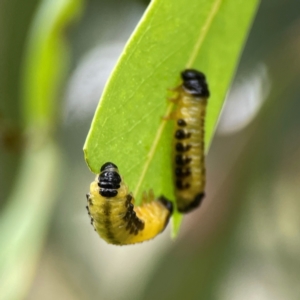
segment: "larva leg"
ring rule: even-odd
[[[175,92],[175,96],[169,97],[167,97],[167,100],[173,103],[177,104],[179,102],[180,98],[180,86],[176,86],[178,87],[172,88],[167,89],[173,93]]]
[[[149,201],[151,201],[151,202],[155,200],[155,196],[153,191],[154,190],[150,189],[148,194],[149,196]]]
[[[143,193],[141,204],[149,203],[150,202],[155,201],[155,197],[154,193],[152,189],[150,189],[148,193],[146,192]]]
[[[169,88],[166,90],[173,92],[179,92],[181,89],[181,85],[179,85],[173,88]]]
[[[144,204],[148,202],[148,197],[146,192],[144,190],[142,197],[141,204]]]
[[[91,194],[89,193],[87,194],[86,195],[86,196],[88,204],[92,205],[93,204],[92,201]]]
[[[167,100],[173,103],[177,104],[179,100],[179,97],[167,97]]]
[[[172,120],[176,120],[178,117],[177,118],[177,114],[174,110],[174,112],[172,112],[167,116],[163,116],[162,119],[166,121]]]
[[[132,199],[130,200],[132,204],[135,204],[135,198],[134,198],[132,193],[130,193],[129,192],[128,197]]]

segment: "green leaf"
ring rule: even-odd
[[[23,80],[23,113],[26,126],[41,129],[50,129],[56,123],[57,109],[57,102],[53,99],[57,99],[57,93],[68,66],[69,51],[64,36],[65,27],[78,16],[82,5],[82,0],[43,0],[40,6],[33,22],[28,40],[24,63]]]
[[[162,194],[174,200],[172,177],[171,149],[174,123],[170,121],[165,121],[161,118],[168,115],[174,106],[167,101],[167,89],[177,86],[180,81],[179,75],[182,70],[190,67],[203,71],[207,76],[211,95],[207,108],[205,145],[207,150],[211,141],[226,93],[233,77],[242,48],[258,4],[258,0],[188,0],[157,0],[152,2],[129,41],[106,87],[94,117],[84,148],[85,159],[92,172],[99,173],[100,166],[107,161],[112,161],[117,165],[126,183],[139,201],[143,192],[153,188],[156,196]],[[173,218],[176,232],[180,222],[180,216],[176,213]]]

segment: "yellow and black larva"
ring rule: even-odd
[[[172,114],[171,118],[176,120],[176,126],[174,136],[174,155],[173,159],[174,167],[174,180],[176,201],[178,210],[184,214],[199,206],[204,196],[205,182],[205,167],[204,144],[204,126],[207,102],[209,95],[208,85],[204,74],[196,70],[188,69],[181,72],[182,84],[174,89],[177,93],[177,97],[171,100],[177,105],[175,110]]]
[[[155,201],[153,192],[149,192],[148,197],[145,193],[141,206],[135,206],[132,194],[128,192],[128,189],[121,177],[118,170],[117,166],[110,162],[106,162],[101,168],[100,173],[90,185],[90,192],[87,196],[88,206],[86,207],[91,218],[91,222],[98,234],[108,243],[118,245],[123,245],[139,243],[153,238],[164,230],[168,223],[170,217],[173,211],[173,204],[162,196]]]

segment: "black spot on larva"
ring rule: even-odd
[[[175,161],[177,165],[184,165],[185,164],[184,159],[182,155],[176,155],[175,157]]]
[[[118,193],[118,191],[114,189],[100,188],[99,191],[100,195],[104,197],[110,198],[115,197]]]
[[[186,213],[187,213],[198,207],[202,202],[203,199],[205,195],[205,193],[200,193],[196,195],[193,201],[194,202],[192,202],[187,206],[183,208],[178,208],[179,212]]]
[[[183,177],[184,175],[184,174],[181,168],[176,168],[175,171],[175,175],[178,177]]]
[[[130,194],[126,195],[125,207],[128,208],[131,203],[132,197],[132,196],[133,195]]]
[[[184,174],[186,176],[190,176],[191,174],[191,169],[190,168],[186,168]]]
[[[189,188],[190,186],[190,184],[189,183],[183,184],[184,183],[180,180],[177,180],[176,183],[176,187],[180,190],[184,190]]]
[[[185,150],[185,148],[183,144],[181,143],[176,143],[176,147],[175,145],[176,151],[180,152],[184,152]]]
[[[183,139],[188,138],[190,137],[190,133],[186,133],[184,130],[180,129],[178,129],[175,133],[175,138],[180,140]]]
[[[182,155],[179,154],[175,156],[175,161],[177,165],[185,165],[190,163],[192,159],[188,157],[186,157]]]
[[[181,75],[183,82],[183,86],[186,91],[191,94],[195,96],[204,97],[209,97],[210,94],[208,88],[205,75],[203,73],[193,69],[187,69],[182,72]]]
[[[192,145],[185,145],[181,143],[176,143],[175,147],[177,152],[185,152],[190,150],[191,146]]]
[[[126,196],[126,202],[125,206],[127,207],[127,210],[123,218],[127,223],[125,229],[129,231],[130,234],[134,234],[136,235],[140,230],[144,229],[144,225],[143,221],[138,218],[135,211],[134,210],[134,206],[130,201],[132,200],[132,196],[130,194]]]
[[[205,196],[205,193],[200,193],[196,195],[194,201],[197,206],[200,204]]]
[[[145,226],[144,222],[140,220],[139,224],[138,228],[139,226],[139,230],[143,230]]]
[[[126,230],[130,230],[132,222],[131,219],[129,219],[126,227]]]
[[[185,147],[185,151],[189,151],[190,150],[192,146],[190,145],[186,145]]]
[[[101,172],[110,168],[113,168],[118,169],[118,167],[114,164],[110,162],[105,162],[107,163],[103,164],[100,170],[100,172]]]
[[[90,194],[86,194],[87,201],[88,200],[90,199]]]
[[[186,121],[182,119],[178,119],[177,122],[178,126],[179,126],[183,127],[187,125]]]
[[[192,158],[188,157],[186,157],[185,160],[185,164],[189,164],[192,160]]]
[[[175,170],[175,173],[176,177],[186,177],[192,174],[191,173],[191,172],[189,168],[187,168],[184,170],[181,168],[177,167]]]

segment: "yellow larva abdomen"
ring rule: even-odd
[[[174,146],[173,144],[174,154],[173,160],[174,166],[174,177],[175,193],[178,210],[184,213],[188,212],[197,207],[201,202],[204,196],[205,184],[205,166],[204,143],[204,125],[207,101],[209,94],[208,88],[204,74],[195,70],[186,70],[181,73],[183,83],[175,90],[179,93],[173,101],[178,105],[172,115],[176,122],[176,126],[174,136]]]
[[[133,197],[128,191],[127,187],[119,174],[118,169],[113,163],[107,163],[102,166],[100,175],[96,177],[95,181],[91,183],[90,192],[87,196],[88,204],[87,208],[91,218],[93,226],[100,236],[108,243],[118,245],[123,245],[139,243],[153,238],[164,230],[172,213],[172,203],[161,196],[158,200],[154,200],[154,195],[150,192],[148,196],[145,195],[141,206],[135,207]]]

